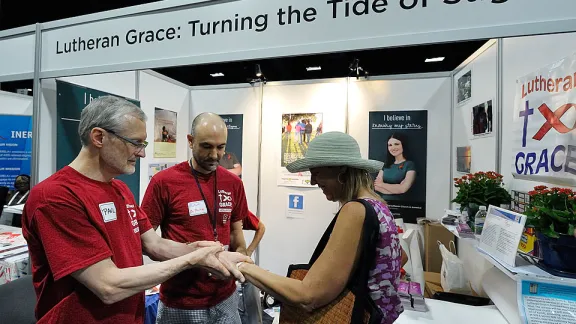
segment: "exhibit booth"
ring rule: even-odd
[[[192,156],[186,139],[193,118],[201,112],[220,113],[227,123],[235,152],[242,166],[242,177],[250,210],[266,225],[267,231],[254,257],[260,267],[284,276],[290,264],[307,262],[321,236],[340,206],[326,200],[321,190],[309,184],[309,174],[289,174],[284,166],[301,153],[286,148],[305,139],[285,127],[305,118],[314,127],[313,134],[342,130],[357,139],[363,156],[385,160],[390,129],[404,129],[418,176],[410,195],[398,200],[391,209],[415,238],[419,255],[410,257],[425,262],[426,246],[422,219],[439,220],[458,206],[451,202],[458,195],[453,179],[479,171],[500,173],[509,192],[528,193],[538,184],[576,186],[570,169],[572,145],[563,150],[565,170],[525,148],[522,144],[522,126],[527,122],[518,114],[524,89],[519,82],[528,82],[544,74],[549,93],[576,88],[576,2],[569,0],[544,1],[532,0],[485,0],[305,1],[301,0],[173,1],[156,3],[56,21],[0,32],[0,82],[34,79],[33,96],[0,92],[0,118],[24,116],[28,120],[19,122],[31,131],[28,154],[32,187],[72,161],[81,147],[76,133],[81,110],[94,98],[107,94],[123,97],[138,105],[148,115],[147,128],[149,146],[134,175],[122,177],[140,204],[152,175]],[[250,83],[203,86],[189,86],[150,69],[169,67],[463,41],[487,39],[486,43],[452,72],[431,73],[265,82],[256,74]],[[405,311],[397,323],[524,323],[526,311],[519,301],[519,274],[478,251],[478,242],[454,238],[470,285],[475,295],[490,298],[494,306],[475,307],[427,299],[428,312]],[[574,123],[573,110],[563,120],[566,128]],[[486,123],[479,129],[476,117],[485,112]],[[565,75],[541,73],[565,69]],[[547,164],[545,174],[533,171]],[[302,204],[290,206],[296,196]],[[564,86],[569,76],[574,84]],[[248,243],[253,233],[246,231]],[[18,125],[11,119],[7,125]]]

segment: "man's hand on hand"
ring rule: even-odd
[[[232,276],[227,268],[219,259],[219,253],[222,253],[223,248],[220,244],[216,244],[209,247],[198,247],[195,251],[188,254],[190,257],[190,264],[195,267],[200,267],[205,269],[214,275],[220,278],[226,278]]]
[[[237,264],[241,262],[253,263],[252,259],[242,253],[236,252],[223,251],[218,254],[218,259],[225,267],[235,278],[241,282],[245,282],[245,279],[241,272],[237,269]]]

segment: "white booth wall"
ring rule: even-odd
[[[349,134],[355,138],[359,143],[363,157],[368,157],[369,129],[369,111],[399,111],[422,110],[428,111],[426,178],[426,217],[432,219],[440,219],[444,214],[444,210],[448,208],[450,179],[450,146],[446,139],[450,138],[450,77],[433,77],[411,78],[409,75],[398,79],[351,82],[349,97]],[[437,190],[441,188],[446,190]]]
[[[471,60],[460,68],[453,78],[453,122],[452,139],[453,143],[452,154],[453,158],[451,162],[453,178],[458,178],[466,174],[457,171],[456,161],[457,157],[457,147],[470,146],[472,161],[470,172],[487,171],[496,171],[497,129],[497,85],[498,47],[496,41],[492,41],[471,56]],[[461,240],[458,246],[458,256],[463,261],[466,274],[472,288],[480,295],[484,295],[484,290],[482,286],[482,281],[486,272],[494,266],[478,253],[473,245]],[[488,136],[472,137],[472,115],[473,107],[492,99],[493,119],[493,133]],[[470,99],[459,104],[457,100],[458,90],[458,79],[471,70],[472,95]],[[453,198],[457,192],[452,180],[448,178],[451,184]]]
[[[138,94],[141,108],[146,114],[148,118],[147,125],[147,130],[148,140],[150,144],[146,150],[146,157],[140,160],[140,202],[144,197],[149,181],[149,172],[148,165],[151,163],[170,163],[186,161],[188,148],[186,135],[188,134],[190,122],[190,111],[189,107],[190,93],[187,86],[171,79],[162,76],[152,71],[139,71]],[[154,139],[155,135],[154,130],[155,126],[154,120],[155,108],[160,108],[177,113],[177,125],[176,158],[154,158]]]
[[[262,136],[261,211],[261,219],[268,229],[260,245],[259,262],[263,268],[280,275],[287,275],[288,264],[307,263],[322,235],[338,208],[338,203],[327,201],[320,188],[302,188],[278,186],[277,182],[281,161],[282,114],[297,113],[323,113],[323,132],[336,131],[345,131],[346,97],[346,79],[334,79],[321,81],[312,81],[308,84],[298,84],[294,82],[270,83],[264,86],[262,112]],[[287,218],[286,213],[289,193],[298,193],[304,195],[304,210],[303,218]]]

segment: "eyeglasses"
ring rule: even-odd
[[[146,141],[141,142],[137,142],[133,140],[120,135],[115,132],[105,128],[102,128],[109,133],[110,133],[124,141],[132,145],[137,149],[136,154],[140,152],[148,146],[148,142]]]

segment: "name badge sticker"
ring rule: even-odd
[[[117,220],[117,215],[115,206],[113,202],[109,202],[107,203],[103,203],[99,205],[100,210],[104,221],[106,223]]]
[[[204,201],[202,199],[201,201],[191,202],[188,203],[189,215],[190,216],[196,216],[200,215],[207,214],[207,208]]]

